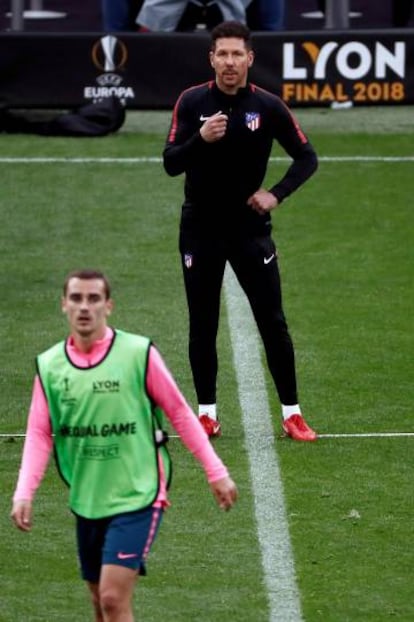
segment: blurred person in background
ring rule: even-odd
[[[102,6],[101,4],[103,30],[108,33],[115,32],[135,31],[136,29],[135,18],[143,3],[143,0],[102,0]]]
[[[136,18],[136,23],[140,31],[161,31],[172,32],[177,30],[185,12],[192,8],[202,12],[214,12],[214,19],[215,23],[225,20],[234,20],[246,23],[246,9],[252,0],[158,0],[144,0],[141,9]]]
[[[285,0],[252,0],[247,9],[247,24],[252,31],[280,31],[284,29],[285,25]]]

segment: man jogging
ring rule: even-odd
[[[215,80],[186,89],[176,102],[163,155],[165,170],[171,177],[185,173],[185,196],[181,217],[179,242],[189,314],[189,355],[198,402],[198,415],[209,436],[220,436],[221,428],[216,405],[216,381],[218,367],[216,341],[219,319],[220,295],[226,262],[230,263],[250,303],[264,346],[270,371],[281,403],[284,432],[295,440],[313,441],[317,436],[303,418],[298,401],[294,351],[282,305],[281,287],[276,248],[271,236],[271,212],[310,177],[317,169],[317,158],[313,148],[286,105],[276,96],[248,82],[248,72],[254,61],[250,32],[246,25],[236,22],[222,22],[211,31],[210,63],[215,73]],[[293,160],[281,179],[268,190],[262,187],[272,147],[276,140]]]

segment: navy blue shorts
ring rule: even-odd
[[[107,564],[114,564],[130,568],[142,575],[146,575],[145,562],[158,530],[164,511],[160,508],[151,507],[144,510],[120,514],[110,517],[99,519],[87,519],[76,515],[76,525],[78,552],[82,579],[94,583],[99,583],[101,566]]]

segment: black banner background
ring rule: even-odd
[[[113,95],[123,100],[129,109],[171,109],[181,91],[191,85],[205,81],[213,76],[208,60],[209,34],[197,33],[144,34],[120,33],[111,37],[102,33],[62,34],[28,33],[5,33],[0,35],[0,106],[8,108],[72,108]],[[378,31],[331,31],[271,33],[254,33],[256,59],[250,73],[251,81],[283,97],[291,107],[329,105],[334,101],[344,102],[349,98],[355,105],[414,104],[414,29]],[[340,59],[349,73],[360,73],[352,79],[341,74]],[[286,64],[290,66],[292,74],[303,74],[298,78],[285,77]],[[321,78],[315,77],[316,63],[324,74]],[[382,76],[376,75],[378,67],[382,67]],[[291,60],[286,61],[287,49]]]

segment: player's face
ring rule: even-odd
[[[244,87],[247,82],[248,70],[253,63],[254,55],[252,50],[247,50],[243,39],[230,37],[216,39],[215,49],[210,52],[210,62],[216,73],[216,82],[220,89],[229,94],[235,94],[240,87]]]
[[[112,300],[106,298],[105,291],[105,285],[103,281],[99,279],[81,279],[74,277],[69,280],[67,287],[66,295],[62,299],[62,310],[66,315],[73,335],[94,340],[103,337],[107,323],[107,318],[110,314],[112,309]]]

